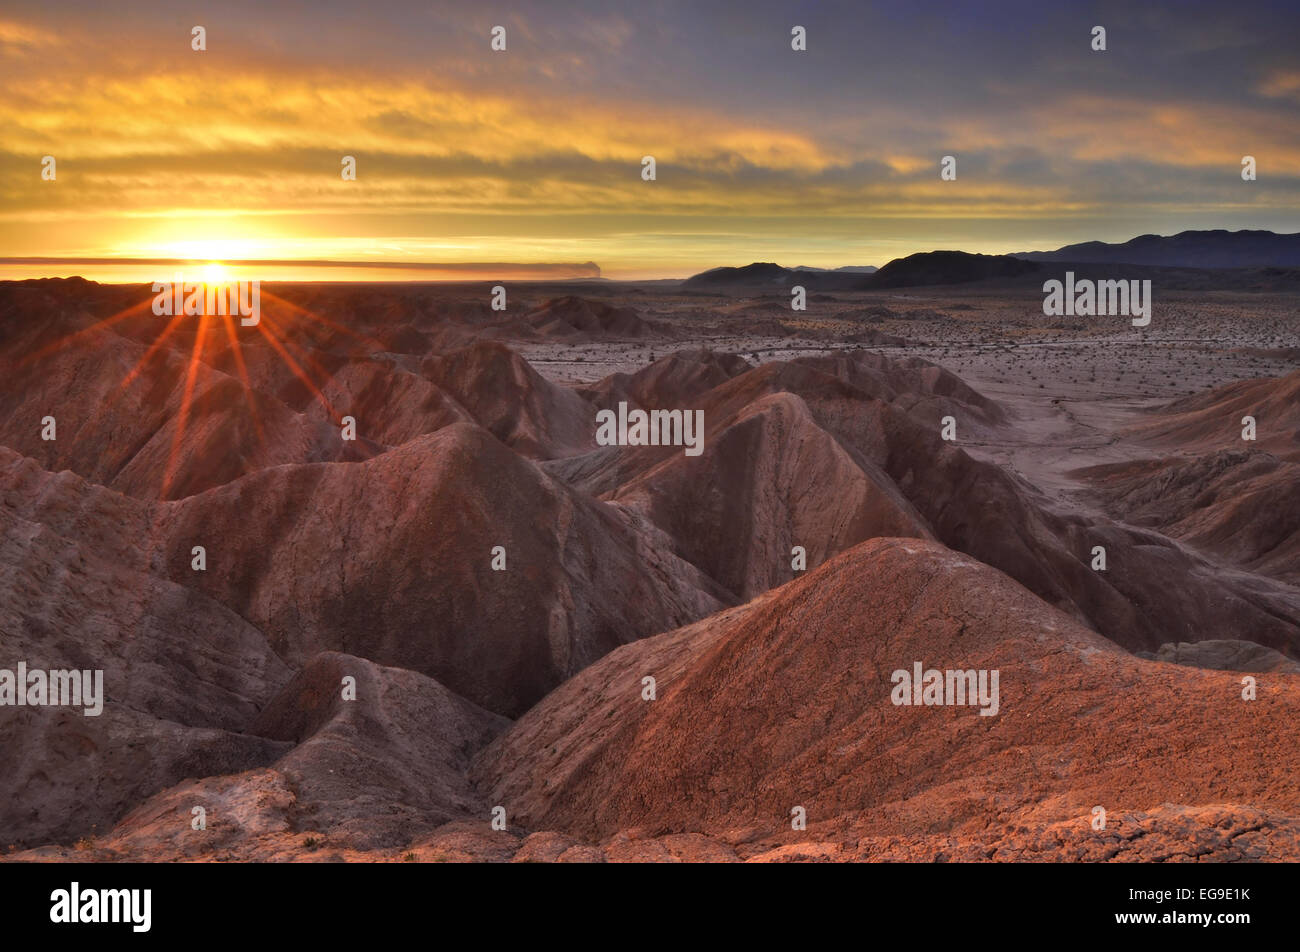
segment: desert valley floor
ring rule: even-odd
[[[488,285],[265,285],[260,323],[154,317],[149,288],[51,279],[0,283],[0,667],[103,669],[107,702],[98,718],[64,708],[0,708],[0,845],[7,860],[582,861],[657,860],[1300,860],[1300,330],[1294,288],[1181,289],[1162,293],[1147,328],[1116,317],[1044,318],[1037,284],[1012,281],[866,292],[815,291],[797,313],[785,288],[596,282],[511,286],[507,311],[492,311]],[[892,704],[890,673],[914,665],[1000,671],[1000,711]],[[672,446],[597,446],[596,412],[620,405],[703,410],[703,453]]]

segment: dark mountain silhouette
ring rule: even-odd
[[[683,282],[682,288],[688,290],[724,290],[734,288],[762,288],[779,287],[784,288],[800,285],[811,291],[857,290],[863,288],[871,273],[855,267],[837,269],[833,271],[803,268],[788,268],[769,262],[757,262],[741,267],[719,267],[695,275]]]
[[[865,282],[864,288],[875,289],[968,283],[987,279],[1015,277],[1037,270],[1039,266],[1008,256],[974,254],[958,251],[935,251],[919,253],[893,260],[880,269]]]
[[[1033,274],[1040,264],[1129,266],[1120,278],[1149,277],[1160,280],[1163,286],[1181,288],[1287,290],[1300,285],[1295,269],[1300,269],[1300,234],[1279,234],[1264,230],[1228,230],[1185,231],[1173,236],[1144,235],[1119,244],[1093,241],[1064,246],[1054,251],[1029,251],[1003,255],[987,255],[956,251],[921,252],[891,261],[881,268],[851,267],[827,270],[802,267],[789,269],[773,263],[755,263],[742,267],[718,267],[693,276],[681,284],[685,290],[804,286],[810,290],[869,290],[919,286],[938,286],[994,279],[1011,279]],[[1224,278],[1199,272],[1241,268],[1242,274],[1223,284]],[[1094,267],[1079,276],[1099,276]],[[1152,274],[1148,268],[1177,269]]]
[[[688,290],[805,286],[810,291],[849,291],[966,283],[992,278],[1016,277],[1036,270],[1041,266],[1007,256],[973,254],[959,251],[933,251],[919,253],[891,261],[883,267],[869,272],[857,268],[828,271],[785,268],[773,263],[755,263],[742,267],[715,268],[687,279],[681,287]]]
[[[1171,236],[1143,235],[1121,243],[1093,241],[1068,245],[1054,251],[1016,252],[1013,257],[1031,261],[1138,264],[1171,267],[1210,268],[1300,268],[1300,234],[1279,234],[1265,230],[1244,230],[1233,232],[1217,229],[1197,231],[1190,230]]]

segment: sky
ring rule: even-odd
[[[242,269],[248,276],[409,280],[426,276],[676,278],[717,266],[772,260],[788,266],[878,265],[913,252],[946,248],[1001,253],[1202,228],[1300,230],[1300,4],[1259,2],[975,3],[762,2],[392,2],[52,2],[0,6],[0,277],[79,274],[106,280],[146,279],[180,259],[265,262]],[[1244,155],[1257,159],[1257,181],[1241,180]],[[492,27],[505,27],[506,51],[491,50]],[[794,26],[806,28],[806,51],[790,49]],[[956,180],[941,181],[940,162],[955,156]],[[206,28],[206,51],[190,49],[195,25]],[[340,176],[344,155],[356,159],[356,181]],[[1106,27],[1106,51],[1091,49],[1096,25]],[[642,157],[655,157],[656,180],[642,179]],[[55,156],[55,180],[41,179],[46,155]]]

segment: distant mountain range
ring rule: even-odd
[[[741,267],[720,267],[692,276],[683,283],[682,288],[700,290],[721,290],[733,288],[789,287],[799,283],[811,290],[853,290],[861,288],[876,269],[870,266],[852,266],[831,270],[805,267],[789,268],[770,262],[757,262]]]
[[[1173,236],[1143,235],[1122,243],[1087,242],[1065,246],[1054,251],[1016,252],[1013,257],[1031,261],[1054,262],[1131,264],[1170,267],[1213,268],[1231,268],[1300,267],[1300,234],[1279,234],[1265,230],[1245,230],[1233,232],[1221,230],[1185,231]]]
[[[868,274],[876,272],[878,270],[877,266],[844,266],[834,269],[830,269],[807,266],[797,266],[791,270],[805,272],[834,273],[845,273]]]
[[[966,283],[993,278],[1010,278],[1041,269],[1041,265],[1008,256],[975,254],[958,251],[934,251],[915,254],[891,261],[869,278],[866,288],[873,289]]]
[[[687,279],[681,287],[690,290],[725,290],[735,288],[789,287],[799,284],[811,291],[841,291],[964,283],[991,278],[1015,277],[1043,266],[1007,256],[974,254],[957,251],[935,251],[919,253],[891,261],[885,267],[868,272],[857,268],[829,270],[784,267],[768,262],[712,269]]]
[[[956,251],[923,252],[896,259],[877,270],[868,266],[852,266],[831,270],[802,267],[788,268],[769,262],[708,270],[686,280],[681,287],[690,290],[723,290],[737,288],[790,287],[799,283],[811,291],[843,291],[958,284],[994,279],[1016,278],[1053,264],[1130,266],[1200,270],[1229,269],[1300,269],[1300,234],[1277,234],[1270,231],[1209,231],[1186,231],[1173,236],[1144,235],[1123,243],[1085,242],[1046,252],[1020,252],[1010,255],[987,255]],[[1263,274],[1260,279],[1270,284],[1285,276]],[[1195,282],[1194,276],[1180,274],[1179,283]]]

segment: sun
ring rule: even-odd
[[[232,279],[229,271],[226,266],[218,262],[211,262],[204,266],[203,271],[203,279],[205,283],[211,285],[227,283]]]

